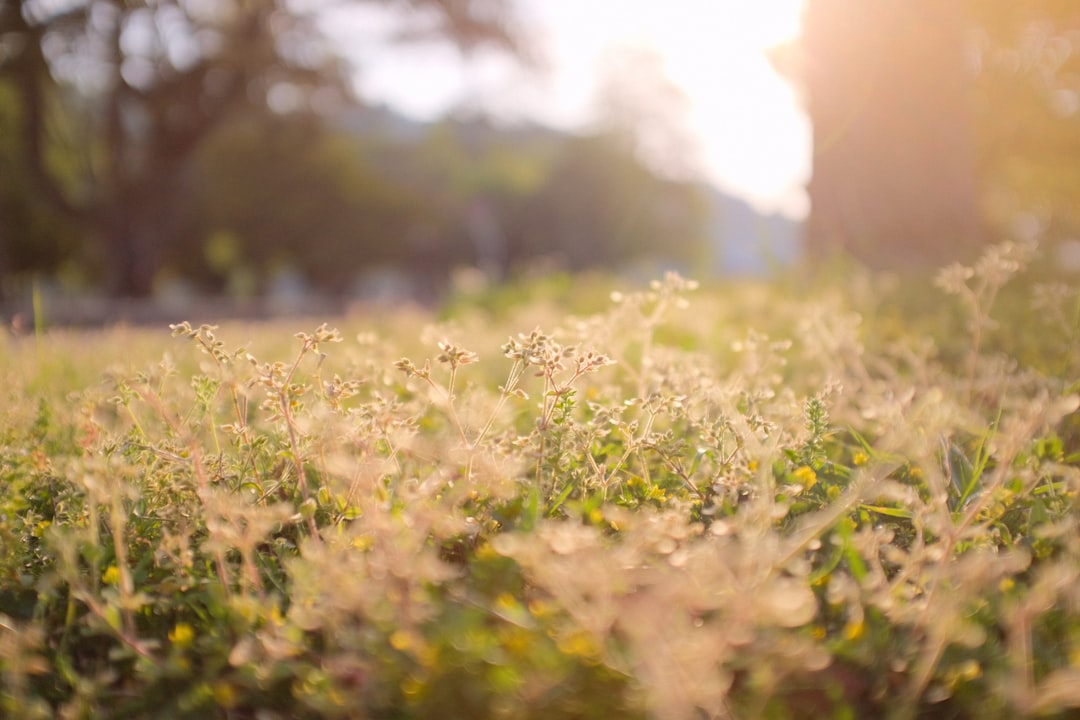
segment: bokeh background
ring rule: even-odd
[[[1077,272],[1080,214],[1080,6],[1069,0],[957,0],[680,0],[664,3],[632,0],[0,0],[0,309],[6,322],[45,309],[56,323],[151,319],[210,306],[224,313],[332,312],[357,303],[437,303],[456,291],[550,273],[600,270],[644,279],[670,267],[699,279],[768,274],[847,259],[878,269],[914,274],[970,258],[988,243],[1006,239],[1039,240],[1048,269]]]

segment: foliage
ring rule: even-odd
[[[892,321],[880,309],[905,298],[878,278],[856,274],[811,293],[788,286],[734,286],[702,292],[674,274],[642,291],[614,293],[606,310],[588,316],[558,315],[543,302],[498,309],[511,330],[492,330],[491,313],[465,309],[439,323],[408,317],[346,318],[350,333],[321,327],[286,338],[281,327],[178,326],[163,356],[160,335],[118,330],[99,338],[3,336],[2,388],[10,420],[0,431],[0,708],[18,717],[657,717],[1062,717],[1080,707],[1080,536],[1076,531],[1080,467],[1075,314],[1061,313],[1045,334],[1043,373],[1004,354],[1028,329],[1034,311],[1000,291],[1030,258],[1030,248],[1003,245],[975,265],[942,271],[939,319]],[[993,325],[1007,299],[1017,321]],[[1080,303],[1075,285],[1051,291]]]
[[[416,293],[423,299],[439,296],[454,268],[475,267],[494,280],[526,272],[539,263],[574,271],[652,261],[689,264],[705,249],[705,203],[697,184],[661,178],[644,166],[614,134],[577,136],[529,126],[502,128],[483,118],[458,117],[416,129],[416,139],[353,135],[316,117],[249,114],[214,133],[207,141],[189,183],[194,191],[184,240],[173,243],[169,263],[180,274],[212,290],[227,289],[229,275],[250,274],[263,283],[280,267],[292,268],[323,293],[345,295],[364,272],[388,266],[402,270],[427,291]],[[224,245],[228,262],[214,261],[215,251]]]
[[[590,269],[664,253],[668,261],[688,262],[696,259],[704,244],[702,240],[705,224],[704,199],[692,184],[663,178],[646,168],[616,133],[608,133],[569,139],[560,147],[543,186],[524,208],[519,229],[518,252],[534,255],[548,253],[561,260],[561,265],[571,270]]]
[[[991,220],[999,225],[1010,226],[1016,213],[1027,213],[1050,238],[1072,237],[1080,228],[1080,218],[1072,201],[1080,178],[1075,164],[1068,161],[1080,148],[1077,114],[1080,109],[1078,8],[1066,0],[1041,0],[1020,5],[1003,0],[991,2],[970,2],[965,5],[976,31],[972,46],[978,61],[976,104],[979,120],[979,170],[987,180],[987,208]]]
[[[264,281],[283,266],[297,269],[330,295],[344,293],[358,268],[404,261],[402,248],[390,239],[404,236],[420,212],[420,200],[413,189],[402,188],[382,177],[360,143],[331,130],[318,118],[296,115],[249,114],[225,126],[208,139],[190,183],[193,189],[185,235],[190,241],[173,244],[169,265],[183,276],[215,291],[230,289],[247,274]]]
[[[61,218],[49,213],[36,202],[30,189],[22,179],[25,175],[16,145],[19,109],[10,87],[0,83],[0,280],[9,286],[35,273],[62,275],[65,262],[73,265],[75,260],[86,260],[79,257],[77,250],[77,232]],[[0,288],[0,297],[6,295],[9,287]]]
[[[192,159],[217,126],[245,108],[277,110],[292,103],[313,112],[336,110],[349,103],[342,65],[318,29],[321,2],[300,7],[281,0],[223,0],[212,3],[178,0],[125,2],[14,0],[0,4],[0,83],[14,94],[19,120],[15,135],[20,168],[37,204],[71,222],[95,239],[100,253],[107,256],[113,292],[128,295],[149,295],[164,249],[177,231],[173,198]],[[404,29],[413,27],[468,47],[490,44],[506,49],[515,46],[501,0],[416,0],[408,4],[415,15],[401,18]],[[52,130],[57,119],[78,129],[79,144],[58,143]],[[59,172],[54,159],[60,152],[77,173]]]

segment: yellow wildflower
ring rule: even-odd
[[[179,648],[184,648],[190,646],[194,639],[194,630],[189,624],[181,622],[176,624],[173,629],[168,635],[169,641],[175,646]]]
[[[400,630],[396,630],[390,635],[389,639],[390,645],[395,649],[399,651],[404,651],[410,649],[414,644],[412,636],[408,633]]]
[[[815,471],[810,466],[801,466],[794,471],[793,475],[796,480],[803,486],[804,490],[808,490],[814,486],[817,482],[817,476]]]
[[[844,637],[848,640],[855,640],[862,636],[865,632],[865,624],[862,618],[848,622],[844,629]]]
[[[225,682],[218,682],[213,685],[212,693],[215,703],[220,707],[228,709],[235,707],[237,700],[236,695],[231,685]]]

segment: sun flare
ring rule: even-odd
[[[432,118],[456,106],[471,105],[512,120],[530,119],[569,129],[594,122],[601,74],[613,55],[628,48],[649,51],[661,60],[660,70],[687,98],[681,122],[690,138],[693,157],[679,164],[700,168],[701,175],[725,190],[748,199],[761,210],[783,212],[793,217],[804,216],[809,206],[803,187],[810,173],[810,129],[795,92],[771,65],[765,52],[798,36],[803,0],[622,0],[516,0],[515,6],[545,68],[541,74],[524,70],[508,59],[482,53],[463,59],[447,48],[406,49],[348,41],[359,35],[370,35],[379,24],[363,13],[338,14],[327,28],[362,68],[358,83],[364,96],[388,103],[414,117]],[[376,51],[361,55],[359,47],[376,47]]]
[[[808,207],[802,187],[809,174],[810,130],[793,88],[779,76],[768,60],[767,50],[793,40],[799,33],[802,0],[681,0],[661,5],[650,0],[621,0],[616,8],[611,2],[585,3],[547,0],[539,14],[547,27],[547,50],[554,62],[557,94],[586,105],[597,90],[595,72],[611,62],[612,56],[631,47],[654,53],[664,66],[660,69],[687,99],[682,123],[693,141],[696,165],[708,179],[751,200],[759,208],[801,217]]]

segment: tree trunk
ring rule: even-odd
[[[976,183],[972,73],[965,51],[967,26],[961,2],[935,0],[807,0],[802,44],[804,54],[803,77],[814,138],[813,176],[808,187],[812,208],[806,229],[807,248],[812,257],[822,257],[843,251],[875,268],[912,268],[933,266],[972,255],[982,240]]]
[[[144,298],[152,295],[154,278],[157,268],[154,239],[149,230],[133,216],[128,216],[119,210],[109,223],[107,241],[110,252],[108,283],[111,295],[122,297]]]
[[[176,217],[175,206],[177,185],[174,179],[168,176],[169,171],[163,169],[155,179],[145,179],[138,191],[129,191],[111,201],[103,229],[109,256],[110,275],[108,279],[111,294],[123,297],[144,298],[153,294],[155,281],[162,268],[162,261],[168,243],[175,237]]]

